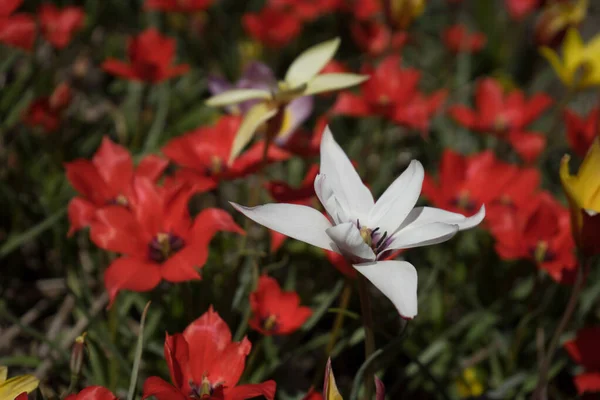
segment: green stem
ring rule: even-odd
[[[117,337],[119,322],[118,308],[116,304],[113,304],[109,311],[109,319],[108,321],[110,337],[110,341],[116,346]],[[117,387],[119,375],[119,364],[117,358],[113,356],[109,358],[109,389],[114,392]]]
[[[371,303],[368,291],[368,282],[366,278],[359,274],[358,279],[358,285],[362,316],[365,335],[365,360],[368,360],[375,353],[375,348],[374,325],[372,316]],[[373,370],[370,366],[365,372],[365,394],[364,398],[368,400],[372,398],[372,394],[374,390]]]
[[[576,280],[569,300],[557,327],[554,332],[546,353],[543,357],[542,363],[540,367],[538,378],[538,383],[532,397],[533,400],[545,400],[547,396],[548,372],[559,343],[560,337],[566,328],[572,317],[578,303],[579,298],[583,288],[585,280],[584,278],[588,269],[590,260],[589,258],[582,258],[577,270]]]

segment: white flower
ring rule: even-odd
[[[417,313],[417,272],[411,264],[405,261],[384,261],[390,251],[440,243],[450,239],[460,230],[469,229],[479,224],[486,214],[483,206],[476,215],[468,218],[462,215],[431,207],[414,207],[419,197],[424,176],[423,167],[419,161],[413,160],[408,167],[375,202],[370,191],[363,183],[347,156],[335,141],[328,127],[322,137],[320,174],[315,179],[315,192],[327,212],[329,219],[317,210],[306,206],[287,204],[269,204],[250,208],[231,203],[235,208],[254,221],[280,233],[316,246],[342,254],[355,268],[389,298],[404,318],[413,318]]]

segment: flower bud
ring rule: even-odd
[[[70,371],[72,376],[79,376],[83,365],[85,348],[85,339],[86,333],[84,333],[75,339],[75,342],[72,348],[70,360]]]
[[[56,87],[49,100],[49,103],[51,110],[59,112],[67,107],[71,101],[72,97],[72,91],[70,87],[67,83],[62,83]]]

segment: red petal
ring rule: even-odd
[[[600,372],[590,372],[588,373],[583,373],[576,376],[574,380],[579,394],[590,393],[595,393],[600,392]]]
[[[94,165],[90,162],[86,160],[76,160],[69,163],[65,163],[66,174],[67,178],[71,184],[77,191],[94,204],[98,206],[104,206],[111,198],[111,193]]]
[[[477,83],[475,98],[477,108],[480,114],[480,117],[484,124],[491,123],[495,121],[497,114],[501,112],[503,107],[503,98],[504,100],[503,90],[499,83],[493,79],[489,78],[486,78]]]
[[[0,4],[0,17],[7,17],[17,10],[18,7],[22,4],[23,0],[3,0]]]
[[[529,163],[533,162],[545,148],[546,144],[546,137],[538,133],[516,131],[509,134],[509,141],[515,150],[523,160]]]
[[[164,347],[164,354],[170,373],[172,381],[176,387],[185,392],[188,387],[188,381],[191,377],[189,371],[189,349],[188,344],[182,334],[176,334],[172,336],[167,334],[166,337]]]
[[[211,371],[212,367],[221,354],[231,342],[231,333],[228,326],[212,308],[212,305],[207,312],[193,322],[184,330],[183,335],[188,344],[189,348],[190,372],[195,382],[201,382],[205,373]]]
[[[156,400],[187,400],[187,396],[186,396],[174,387],[158,377],[148,377],[144,383],[143,390],[143,400],[151,396],[155,396]]]
[[[106,136],[104,136],[100,147],[93,157],[92,162],[98,172],[115,195],[124,194],[125,190],[131,183],[133,175],[133,163],[129,151],[124,147],[113,142]]]
[[[169,161],[165,159],[156,155],[150,155],[143,158],[135,170],[135,177],[144,177],[154,181],[158,180],[168,165]]]
[[[127,79],[132,80],[141,80],[131,65],[121,61],[114,59],[108,59],[102,63],[102,69],[108,73]]]
[[[175,283],[184,282],[192,280],[197,280],[201,279],[200,275],[196,268],[202,267],[206,260],[208,250],[199,249],[192,245],[185,245],[184,248],[173,255],[161,265],[161,273],[164,280]]]
[[[465,106],[459,106],[453,106],[448,109],[449,114],[451,115],[453,119],[461,125],[469,129],[476,129],[477,123],[477,119],[478,117],[474,111],[469,108]]]
[[[131,212],[125,208],[120,206],[109,206],[97,210],[95,217],[91,224],[90,238],[98,247],[115,252],[125,254],[145,256],[150,239],[141,235],[140,228]]]
[[[151,290],[159,284],[161,279],[160,270],[160,266],[137,259],[129,257],[121,257],[112,262],[105,272],[104,277],[105,286],[110,298],[111,305],[120,290],[129,290],[137,292],[143,292]]]
[[[91,386],[86,388],[81,391],[76,395],[72,395],[74,400],[117,400],[117,397],[108,389],[104,387],[100,386]]]
[[[273,254],[274,253],[282,246],[285,241],[287,237],[287,236],[284,235],[278,232],[270,230],[271,241],[270,250]]]
[[[97,207],[88,201],[80,197],[76,197],[69,202],[68,209],[68,216],[70,224],[70,228],[67,236],[72,236],[77,231],[89,225],[93,218]]]
[[[160,190],[150,179],[139,177],[133,180],[134,199],[132,208],[135,215],[135,218],[143,229],[144,233],[148,238],[152,238],[157,234],[163,231],[163,225],[173,221],[167,221],[165,217],[165,196],[158,191]],[[181,218],[181,215],[176,216]]]
[[[263,396],[269,400],[273,400],[275,395],[276,389],[276,384],[274,380],[270,380],[259,384],[250,384],[238,386],[224,390],[225,400],[242,400],[249,399],[260,396]]]
[[[335,103],[332,108],[331,113],[334,114],[338,114],[354,116],[368,116],[373,113],[368,104],[361,96],[351,93],[343,92],[338,95]]]
[[[0,21],[0,42],[8,45],[26,50],[31,50],[35,42],[36,28],[35,20],[30,15],[24,14],[16,14]]]
[[[206,252],[206,254],[198,257],[196,262],[205,261],[208,254],[208,244],[217,232],[222,231],[234,232],[240,234],[245,234],[244,230],[238,225],[234,221],[230,214],[223,210],[215,208],[208,208],[201,211],[195,218],[192,229],[193,231],[193,247],[199,252]]]
[[[252,346],[248,339],[244,338],[241,342],[230,343],[220,354],[209,369],[208,378],[211,382],[224,382],[224,386],[229,387],[235,386],[239,380],[244,370],[246,357],[250,352]]]
[[[600,326],[593,326],[584,328],[577,332],[576,338],[564,344],[565,348],[573,360],[577,363],[583,366],[588,370],[600,370],[600,350],[597,345],[600,334]]]

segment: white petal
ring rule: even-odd
[[[377,201],[375,205],[371,210],[368,217],[368,224],[371,229],[379,227],[381,232],[387,231],[390,235],[398,229],[414,207],[419,197],[424,177],[424,171],[420,162],[414,159],[406,169],[388,188]]]
[[[351,262],[362,262],[375,260],[375,255],[371,247],[364,242],[357,227],[352,222],[347,222],[327,229],[327,234],[332,240],[340,251],[341,254]]]
[[[342,205],[346,205],[350,214],[356,218],[366,218],[374,203],[373,197],[370,191],[364,184],[347,156],[342,149],[334,139],[329,127],[327,126],[322,138],[320,148],[321,159],[320,164],[320,173],[325,175],[328,184]]]
[[[247,144],[250,142],[256,131],[262,124],[271,118],[277,113],[277,109],[272,107],[265,102],[261,102],[253,106],[246,114],[237,132],[232,145],[230,156],[228,162],[231,165]]]
[[[340,224],[346,222],[350,222],[351,216],[349,213],[348,206],[340,201],[333,191],[325,175],[320,174],[315,178],[314,185],[315,192],[321,203],[334,223],[334,225]]]
[[[311,95],[326,92],[335,91],[351,87],[356,86],[369,79],[370,76],[347,73],[329,73],[316,76],[308,82],[307,87],[303,93],[305,95]]]
[[[444,242],[452,238],[457,233],[459,229],[457,225],[434,222],[428,224],[416,226],[411,225],[399,231],[392,236],[391,241],[386,247],[388,249],[405,249],[430,245]]]
[[[268,99],[272,96],[268,91],[259,89],[233,89],[221,93],[217,95],[213,96],[206,100],[206,104],[209,106],[223,106],[235,104],[243,102],[248,100],[259,99]]]
[[[420,226],[436,222],[457,225],[459,230],[471,229],[481,223],[485,215],[485,206],[482,206],[476,214],[470,217],[466,217],[462,214],[450,212],[445,210],[429,207],[418,207],[413,209],[406,218],[402,224],[401,229],[410,226]]]
[[[331,40],[315,45],[306,50],[297,57],[292,63],[288,69],[285,76],[285,81],[289,84],[291,88],[295,88],[309,81],[323,69],[328,62],[332,59],[340,44],[340,39],[336,38]]]
[[[388,298],[394,305],[402,317],[412,319],[417,315],[418,300],[417,299],[417,290],[418,278],[416,269],[410,263],[403,261],[381,261],[379,262],[358,264],[354,265],[355,269],[364,276]]]
[[[331,238],[327,235],[326,230],[332,226],[327,218],[317,210],[306,206],[281,203],[282,204],[268,204],[255,207],[246,207],[230,202],[234,208],[257,223],[290,237],[327,250],[338,251],[332,244]]]

